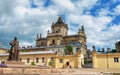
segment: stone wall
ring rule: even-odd
[[[93,66],[93,68],[103,68],[116,69],[120,69],[120,61],[119,63],[120,58],[120,54],[118,53],[114,53],[102,54],[98,54],[98,53],[94,51],[92,54]],[[117,58],[118,58],[118,61],[114,59]]]
[[[49,63],[51,60],[51,58],[54,58],[56,65],[57,63],[56,68],[61,68],[66,67],[68,61],[69,65],[69,68],[71,65],[71,68],[80,68],[81,66],[81,58],[79,61],[78,59],[82,56],[78,55],[61,55],[49,54],[45,53],[47,54],[30,54],[22,55],[20,56],[21,60],[21,62],[24,62],[26,66],[27,65],[32,65],[32,63],[33,61],[36,66],[38,66],[36,65],[43,66],[51,67],[49,64]],[[0,64],[2,61],[7,62],[8,55],[7,57],[7,55],[5,56],[1,56],[0,59]],[[37,61],[36,58],[39,58],[39,62],[35,62]],[[62,61],[64,62],[60,62],[60,59],[64,60]],[[44,57],[44,63],[43,61],[42,57],[43,59]],[[29,61],[28,63],[28,59],[29,57]]]

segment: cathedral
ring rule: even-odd
[[[40,35],[37,35],[36,42],[36,47],[28,46],[27,48],[25,47],[19,48],[20,54],[20,61],[25,63],[25,65],[32,65],[33,61],[35,64],[35,65],[39,65],[44,66],[53,67],[53,66],[49,64],[54,60],[55,64],[54,68],[66,68],[70,67],[75,68],[82,68],[82,67],[84,64],[84,58],[88,57],[87,56],[87,53],[86,38],[84,27],[82,25],[81,29],[79,29],[77,34],[75,35],[68,35],[68,29],[69,29],[68,25],[64,22],[63,21],[61,16],[59,16],[57,22],[53,23],[52,22],[51,31],[50,33],[49,30],[48,30],[46,38],[43,38],[40,33]],[[1,56],[0,58],[0,62],[5,61],[7,61],[8,57],[8,53],[6,52],[0,52],[1,53],[0,56]],[[68,51],[70,50],[67,48],[68,45],[71,50],[72,48],[72,51]],[[2,51],[1,49],[0,51]]]
[[[78,33],[75,35],[68,35],[68,30],[69,28],[67,23],[66,25],[65,21],[64,23],[61,16],[59,16],[57,22],[53,23],[52,24],[51,29],[52,29],[50,33],[48,29],[48,32],[46,38],[42,38],[41,34],[39,35],[37,35],[36,43],[36,47],[47,46],[56,46],[63,45],[67,45],[72,42],[74,43],[78,42],[81,43],[82,46],[84,50],[84,54],[86,54],[87,50],[86,41],[86,37],[85,33],[84,26],[81,27],[81,29],[78,29]]]

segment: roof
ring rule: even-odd
[[[76,35],[70,35],[64,37],[78,37],[80,35],[74,34]]]
[[[37,38],[36,41],[41,40],[47,40],[47,38]]]
[[[83,45],[79,42],[70,42],[69,44],[73,46],[80,46]]]
[[[0,48],[1,50],[5,50],[5,51],[9,49],[4,48]]]
[[[30,54],[54,54],[54,52],[52,51],[38,51],[34,52],[24,52],[20,53],[21,55]]]
[[[24,55],[33,54],[55,54],[55,52],[53,51],[38,51],[34,52],[21,52],[20,55]],[[9,54],[10,53],[5,53],[7,54],[3,53],[1,54],[0,55],[1,56],[8,56]]]
[[[64,23],[61,16],[59,16],[57,21],[54,25],[54,23],[52,24],[52,28],[56,26],[60,26],[58,27],[62,26],[65,26],[68,30],[68,25]]]
[[[29,50],[33,49],[37,49],[41,48],[39,49],[44,48],[59,48],[67,46],[65,45],[54,45],[50,46],[43,46],[31,48],[21,48],[18,50],[22,50],[29,49],[27,50],[31,49]],[[81,46],[81,43],[79,42],[71,42],[67,45],[72,45],[73,47],[80,46]]]

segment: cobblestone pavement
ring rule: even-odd
[[[95,69],[87,68],[84,68],[80,69],[69,69],[69,72],[65,73],[55,73],[47,74],[47,75],[115,75],[120,75],[120,69]],[[45,73],[41,75],[46,75]],[[117,74],[114,74],[115,73]]]
[[[63,73],[56,73],[58,72],[46,74],[45,73],[39,74],[0,74],[1,75],[120,75],[120,69],[99,69],[87,68],[84,68],[80,69],[68,69],[68,71]],[[115,73],[117,74],[114,74]]]
[[[74,70],[77,71],[74,73],[78,73],[78,75],[120,75],[120,69],[100,69],[86,68],[81,68],[83,69],[78,69]],[[115,73],[116,73],[117,74],[115,74]]]
[[[81,69],[69,69],[69,72],[67,73],[61,73],[63,74],[57,73],[59,74],[55,73],[49,74],[50,75],[120,75],[120,69],[95,69],[87,68],[83,68]]]

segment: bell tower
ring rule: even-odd
[[[52,33],[58,34],[62,36],[67,36],[68,30],[68,25],[64,23],[61,16],[59,16],[57,22],[56,23],[52,23],[51,30],[52,28]]]
[[[80,39],[79,38],[79,42],[83,43],[81,44],[86,44],[86,36],[84,26],[82,24],[81,29],[78,30],[78,35]]]
[[[85,32],[84,27],[82,24],[81,29],[79,29],[78,34],[78,35],[83,36],[85,36]]]
[[[63,39],[63,37],[67,36],[68,30],[68,25],[64,23],[61,16],[59,16],[57,20],[57,22],[53,23],[55,22],[52,23],[51,30],[52,30],[50,34],[48,31],[47,38],[47,43],[48,47],[50,45],[60,45],[62,43]]]

